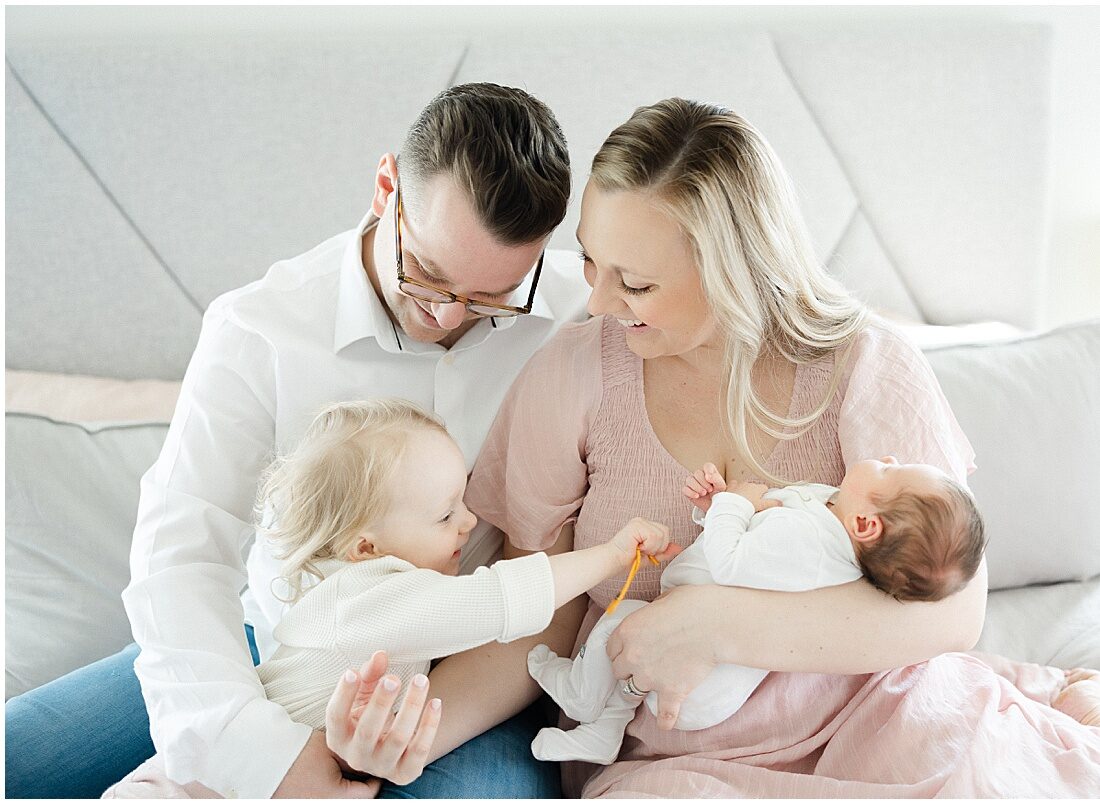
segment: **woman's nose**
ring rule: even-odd
[[[607,280],[592,268],[586,268],[586,278],[591,286],[592,290],[587,306],[588,312],[593,316],[598,316],[611,312],[614,301],[613,295],[607,286]]]
[[[456,302],[447,304],[432,304],[432,313],[441,327],[448,329],[454,329],[461,325],[466,316],[466,307],[461,303]]]
[[[898,463],[897,459],[893,455],[888,455],[881,458],[882,463],[893,465]]]

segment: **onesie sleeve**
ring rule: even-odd
[[[829,536],[821,530],[806,512],[784,508],[769,509],[754,516],[752,504],[737,495],[729,494],[732,500],[719,502],[720,494],[715,494],[715,504],[708,513],[706,528],[700,538],[709,569],[717,584],[789,592],[805,591],[855,581],[862,576],[855,562],[841,560],[827,549]],[[741,501],[734,508],[733,500]]]
[[[600,403],[602,392],[601,349],[602,319],[598,318],[579,324],[566,325],[526,365],[507,394],[474,467],[466,495],[466,504],[475,514],[503,531],[514,546],[526,550],[544,550],[553,545],[564,525],[575,521],[588,488],[587,445],[590,423]]]
[[[967,475],[975,469],[973,449],[954,416],[928,361],[916,346],[903,335],[876,319],[859,337],[844,369],[847,381],[839,417],[838,436],[845,466],[867,459],[893,454],[901,463],[922,463],[936,466],[965,485]]]

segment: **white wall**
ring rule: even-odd
[[[784,7],[752,6],[724,7],[529,6],[525,7],[378,7],[274,8],[154,8],[56,8],[40,33],[46,37],[64,27],[104,35],[130,36],[145,29],[171,27],[175,33],[216,28],[244,31],[265,24],[300,36],[347,25],[349,17],[385,37],[387,19],[415,20],[431,31],[513,30],[516,26],[564,28],[613,27],[623,30],[650,28],[656,21],[675,27],[740,24],[777,29],[858,21],[996,21],[1005,20],[1043,22],[1051,26],[1054,36],[1052,118],[1052,214],[1048,260],[1050,281],[1046,320],[1051,325],[1100,315],[1100,26],[1100,8],[1083,6],[981,6],[959,7],[818,6]],[[410,41],[410,68],[415,69],[415,43]]]

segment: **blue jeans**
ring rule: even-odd
[[[133,666],[139,647],[134,643],[120,652],[8,701],[5,707],[5,747],[6,797],[11,798],[98,798],[104,790],[154,754],[147,713]],[[381,797],[400,798],[547,798],[560,797],[558,765],[536,761],[530,753],[530,743],[538,729],[548,722],[539,704],[469,742],[429,766],[418,781],[403,787],[386,784]],[[259,662],[250,627],[246,628],[254,662]]]

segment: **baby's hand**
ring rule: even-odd
[[[637,517],[629,521],[609,542],[622,554],[623,566],[629,566],[633,561],[636,551],[640,547],[643,553],[652,556],[659,561],[673,557],[683,549],[675,544],[670,544],[669,528],[665,525]]]
[[[756,512],[775,507],[781,507],[782,504],[776,500],[763,500],[762,495],[771,489],[765,484],[751,483],[740,483],[732,489],[733,492],[749,500],[753,505]]]
[[[682,493],[690,500],[705,514],[710,508],[713,494],[727,489],[725,481],[721,474],[713,463],[705,463],[702,469],[696,471],[686,479]]]

